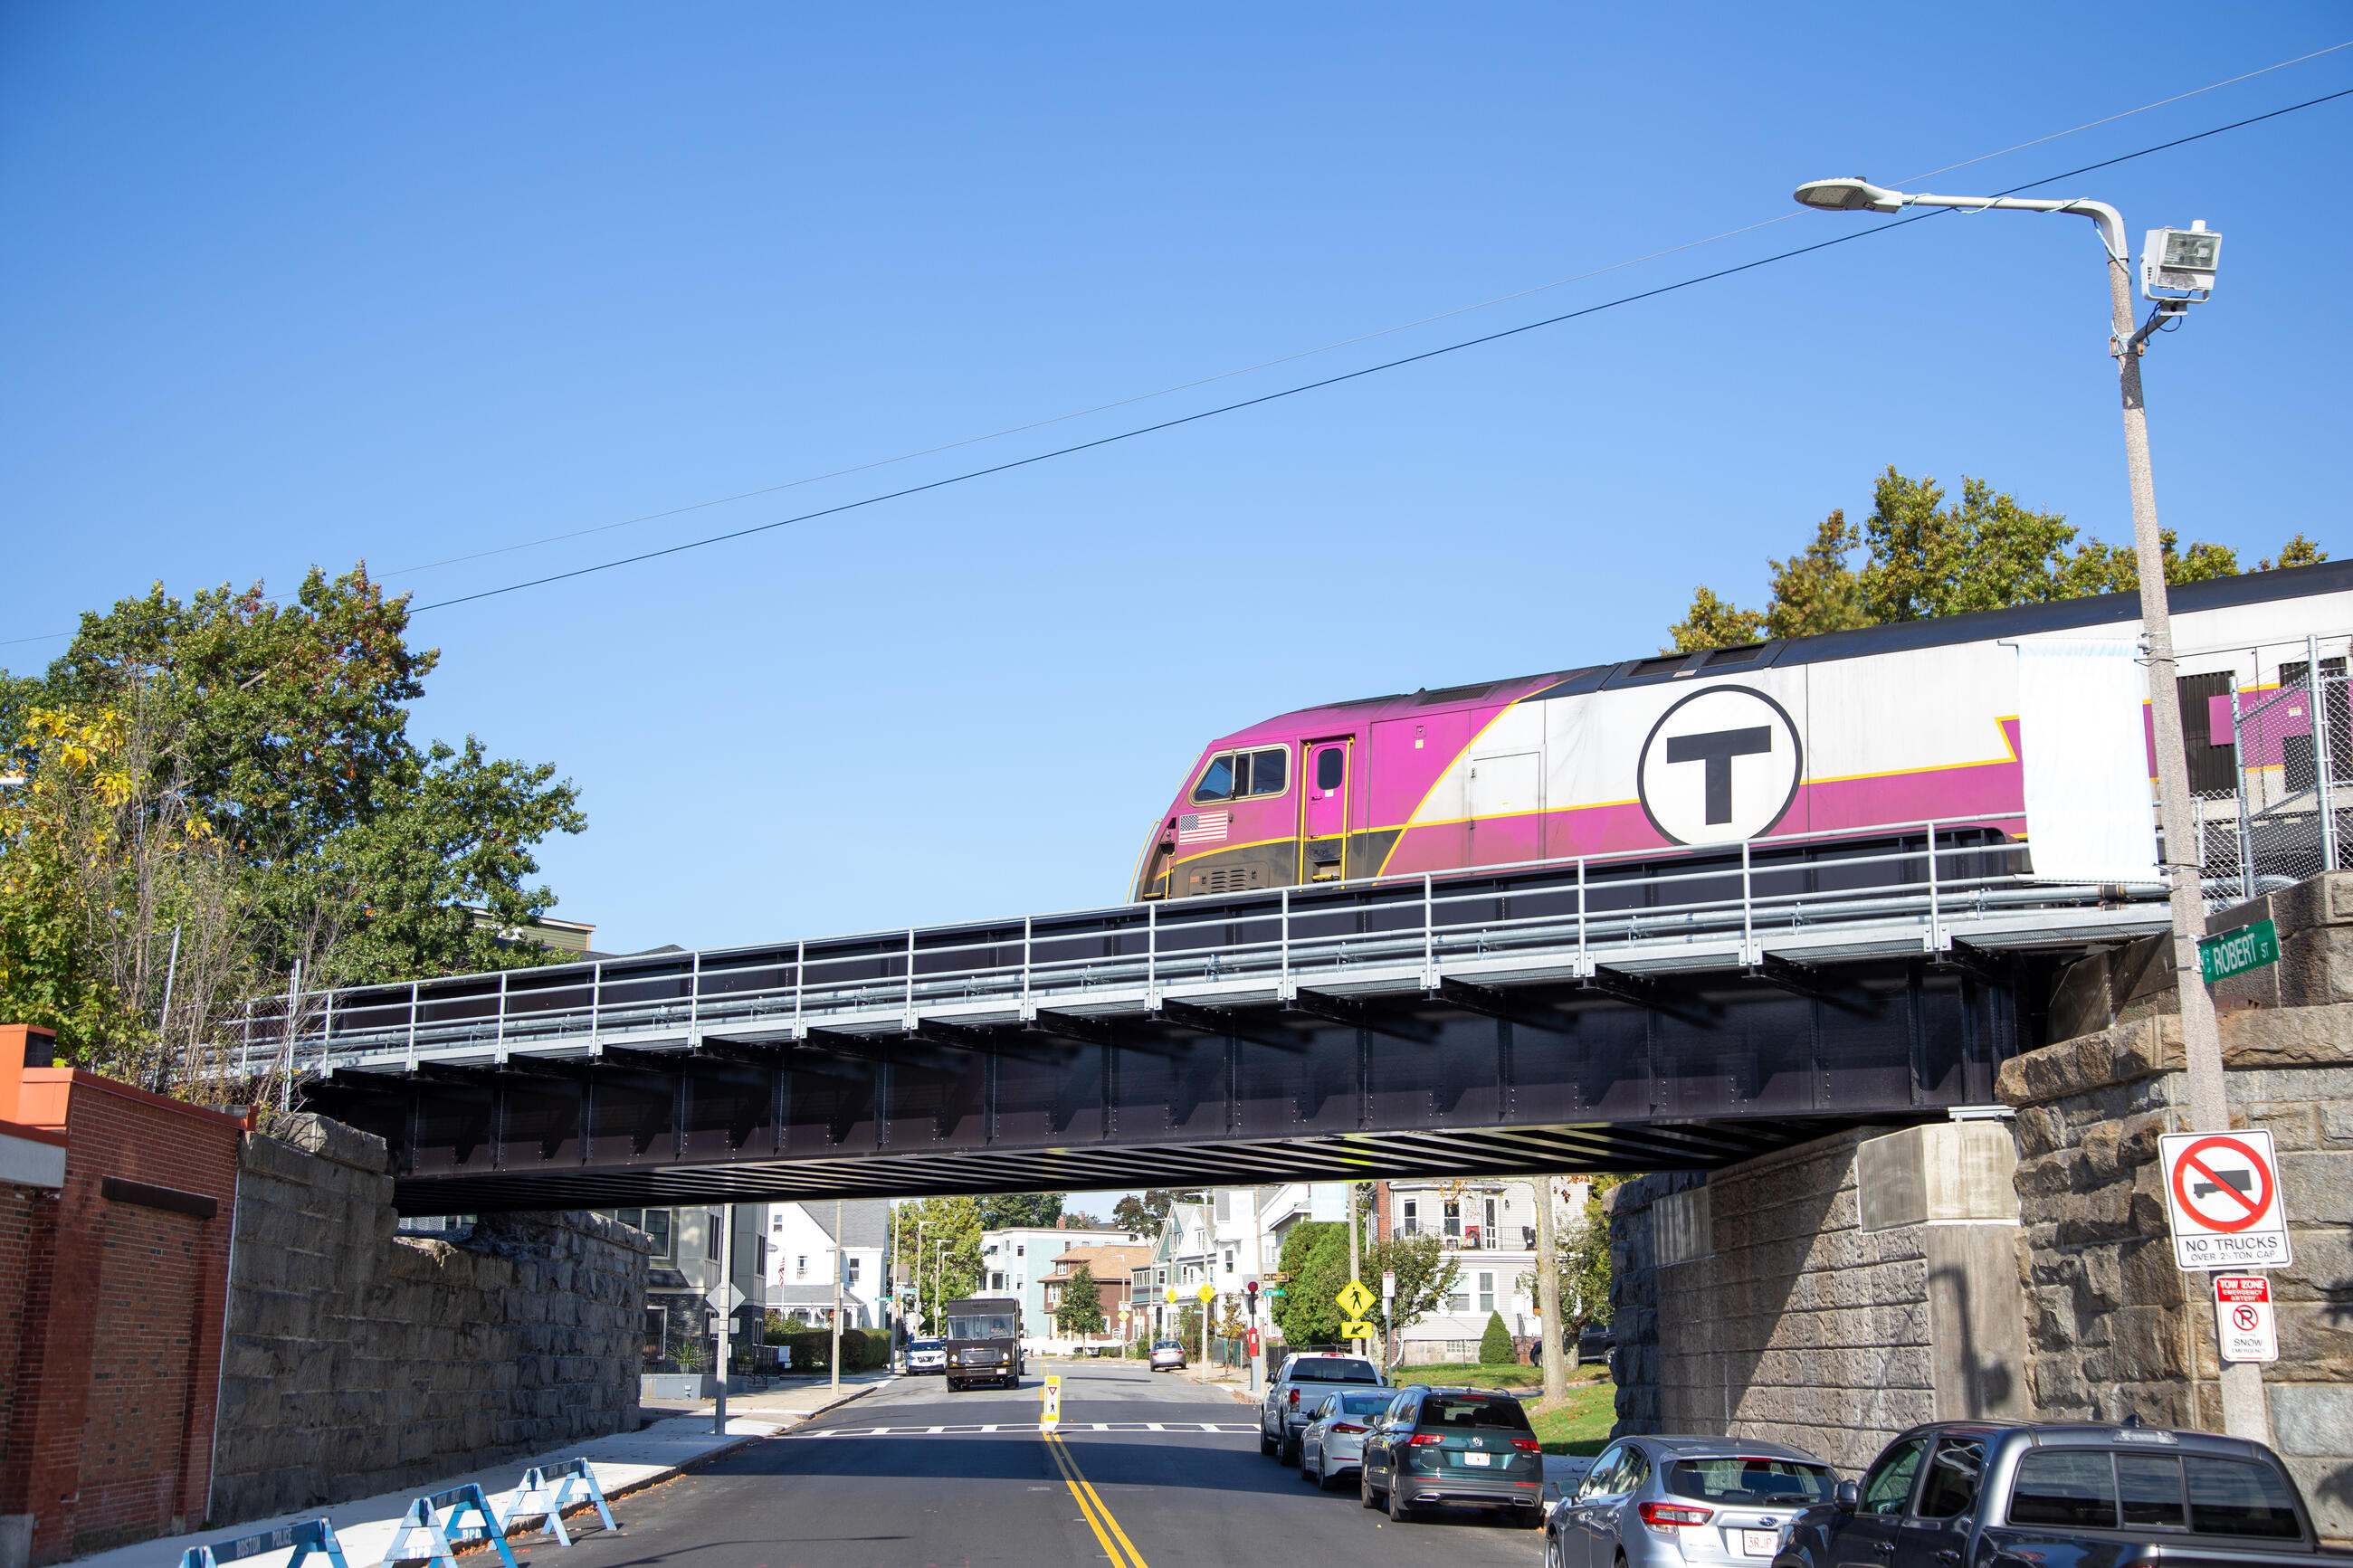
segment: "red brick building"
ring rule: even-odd
[[[0,1568],[13,1557],[37,1564],[200,1527],[206,1511],[227,1300],[227,1255],[243,1120],[162,1097],[78,1069],[48,1067],[50,1037],[22,1026],[0,1026]]]

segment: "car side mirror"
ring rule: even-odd
[[[1842,1481],[1838,1484],[1834,1494],[1837,1506],[1851,1510],[1859,1506],[1860,1493],[1858,1483],[1852,1481]]]

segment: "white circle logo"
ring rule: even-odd
[[[1722,686],[1694,692],[1666,710],[1647,738],[1638,765],[1638,792],[1651,826],[1673,843],[1694,845],[1737,842],[1762,835],[1778,823],[1792,803],[1802,771],[1801,749],[1796,727],[1784,709],[1768,696],[1746,687]]]

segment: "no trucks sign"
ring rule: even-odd
[[[2168,1205],[2178,1266],[2189,1272],[2288,1266],[2294,1260],[2272,1139],[2268,1131],[2250,1130],[2224,1134],[2169,1134],[2159,1140]]]

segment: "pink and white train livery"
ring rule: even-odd
[[[2137,594],[2072,600],[1321,706],[1270,719],[1210,742],[1145,843],[1133,891],[1143,900],[1391,875],[1875,828],[1932,819],[2025,837],[2020,647],[2042,641],[2094,639],[2132,645],[2139,632]],[[2229,788],[2234,776],[2227,693],[2234,676],[2242,691],[2299,676],[2310,637],[2341,658],[2353,623],[2353,563],[2334,563],[2183,585],[2171,595],[2193,788]]]

